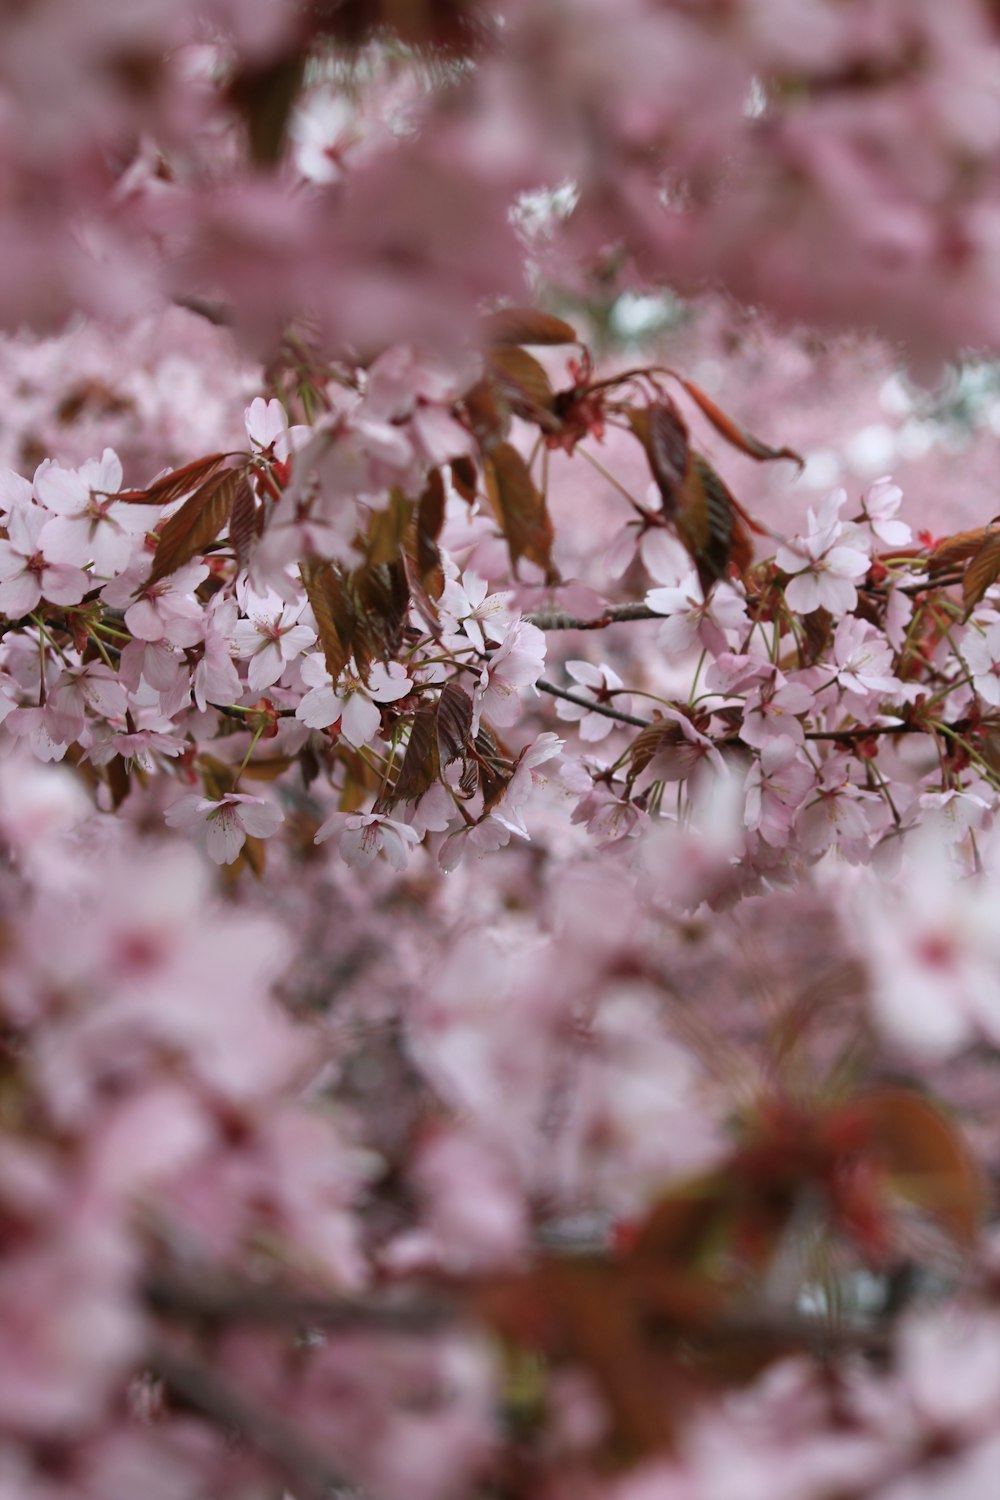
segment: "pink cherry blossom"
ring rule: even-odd
[[[838,517],[847,497],[843,489],[832,493],[817,512],[809,511],[809,532],[779,548],[776,555],[777,566],[791,577],[784,593],[790,606],[804,614],[823,607],[837,618],[853,609],[858,598],[854,581],[868,572],[870,561],[864,540],[858,534],[846,532]]]
[[[304,601],[295,606],[285,604],[274,594],[263,598],[246,590],[240,602],[249,618],[235,623],[230,636],[234,653],[239,658],[249,658],[248,680],[251,690],[258,693],[271,686],[281,678],[288,664],[316,642],[316,633],[312,628],[299,622],[305,605]]]
[[[78,603],[90,587],[90,578],[81,568],[63,562],[49,561],[40,545],[40,535],[48,519],[47,513],[36,504],[20,504],[11,509],[7,523],[7,540],[0,541],[0,611],[14,619],[36,609],[43,598],[54,604],[71,605]]]
[[[340,732],[351,745],[360,746],[368,744],[378,731],[381,717],[379,705],[398,701],[409,693],[413,685],[400,663],[373,663],[369,670],[367,681],[361,677],[352,658],[342,674],[335,689],[326,668],[324,658],[318,653],[306,658],[301,667],[302,678],[310,688],[296,708],[296,717],[312,728],[325,728],[340,721]]]
[[[122,486],[122,468],[116,453],[106,448],[101,460],[89,460],[76,471],[48,461],[39,466],[34,479],[35,492],[47,511],[56,513],[42,528],[38,540],[45,554],[51,561],[81,567],[92,562],[96,576],[109,579],[125,571],[138,550],[141,538],[153,522],[148,508],[114,501]]]
[[[238,793],[228,793],[216,800],[194,794],[181,798],[167,810],[166,821],[171,827],[199,833],[210,858],[218,864],[230,864],[236,859],[244,845],[247,836],[266,838],[273,835],[284,818],[281,809],[259,797]]]
[[[341,856],[347,864],[363,869],[372,863],[380,852],[384,852],[391,866],[399,872],[406,868],[410,848],[420,842],[420,836],[412,827],[386,815],[372,812],[350,814],[335,812],[321,825],[315,837],[317,844],[336,836]]]
[[[676,587],[660,587],[647,592],[645,602],[649,608],[669,617],[659,629],[658,641],[667,652],[678,654],[699,645],[717,656],[729,646],[728,630],[745,630],[748,622],[745,603],[738,591],[730,584],[724,581],[717,584],[706,602],[696,572],[688,573]]]
[[[545,638],[540,629],[520,619],[512,625],[482,671],[475,693],[475,724],[483,715],[501,727],[514,723],[519,709],[518,690],[536,683],[544,667],[546,649]]]

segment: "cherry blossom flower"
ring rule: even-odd
[[[312,429],[304,425],[290,426],[287,414],[280,401],[274,398],[268,401],[261,397],[256,397],[244,413],[246,432],[255,450],[286,465],[291,455],[296,449],[301,448],[312,434]]]
[[[296,717],[312,728],[323,729],[340,721],[340,732],[348,743],[356,747],[366,745],[377,733],[381,719],[379,705],[398,701],[411,691],[413,684],[399,663],[372,663],[366,682],[359,674],[352,658],[334,688],[322,654],[316,653],[304,658],[300,675],[310,688],[296,708]]]
[[[544,668],[546,645],[543,631],[520,619],[511,626],[503,641],[483,668],[474,696],[475,711],[473,727],[477,728],[483,714],[499,726],[508,726],[516,721],[518,710],[518,690],[534,684]]]
[[[565,663],[567,673],[580,687],[581,696],[589,697],[593,702],[614,704],[628,712],[631,699],[621,694],[624,684],[616,672],[603,662],[598,668],[586,661],[574,660]],[[610,717],[589,710],[581,705],[557,698],[555,707],[558,717],[564,721],[576,723],[581,739],[592,744],[604,739],[616,725]]]
[[[830,495],[817,512],[808,511],[809,529],[805,537],[799,537],[777,549],[776,565],[791,577],[784,594],[790,607],[805,615],[823,607],[837,618],[853,609],[857,601],[857,592],[854,581],[868,573],[870,561],[864,540],[858,532],[847,532],[838,515],[847,498],[845,490],[837,490]]]
[[[204,630],[204,611],[198,600],[193,597],[195,588],[208,576],[207,564],[195,562],[188,563],[169,576],[153,583],[145,582],[149,565],[140,559],[104,588],[100,597],[114,608],[124,608],[124,621],[134,638],[150,642],[166,641],[180,647],[192,646],[201,641]]]
[[[106,448],[100,460],[89,460],[76,471],[46,460],[35,473],[34,490],[47,510],[56,514],[41,529],[39,542],[47,559],[80,567],[92,562],[97,577],[114,577],[126,570],[152,520],[148,507],[117,502],[114,498],[122,486],[122,468],[116,453]]]
[[[962,642],[962,655],[972,675],[976,692],[989,704],[995,707],[1000,706],[1000,621],[996,621],[981,632],[970,630]]]
[[[341,856],[347,864],[363,869],[372,863],[380,852],[384,852],[391,866],[398,871],[405,870],[408,860],[409,848],[419,843],[420,835],[414,828],[385,814],[377,813],[347,813],[335,812],[319,828],[315,837],[316,844],[336,836]]]
[[[480,652],[485,652],[487,640],[498,644],[503,640],[509,625],[509,607],[514,594],[509,590],[490,594],[488,582],[471,571],[467,571],[460,581],[447,579],[440,603],[441,609],[462,625],[464,632]]]
[[[902,499],[902,490],[894,484],[888,475],[873,482],[861,499],[862,514],[874,535],[889,547],[906,547],[912,540],[912,532],[909,524],[895,517]]]
[[[192,794],[180,798],[166,810],[166,822],[173,828],[196,833],[201,837],[209,857],[217,864],[230,864],[237,858],[248,836],[266,838],[274,834],[284,817],[280,807],[257,796],[232,792],[215,799]]]
[[[733,585],[724,580],[717,583],[707,602],[695,571],[690,571],[676,587],[659,587],[648,591],[645,597],[646,606],[668,617],[658,631],[658,642],[670,654],[679,654],[698,645],[717,656],[730,645],[726,631],[746,628],[748,620],[744,599]]]
[[[796,742],[788,737],[780,736],[766,742],[752,764],[746,780],[745,795],[745,820],[747,828],[758,833],[773,848],[783,848],[788,844],[797,809],[802,805],[816,781],[814,769],[803,758]]]
[[[276,595],[260,596],[244,589],[240,602],[249,618],[238,622],[231,630],[230,637],[234,654],[240,658],[250,658],[248,680],[251,691],[260,692],[276,683],[284,672],[288,664],[316,642],[316,632],[310,627],[299,622],[306,605],[304,600],[295,605],[286,604]]]
[[[814,705],[814,682],[802,680],[803,674],[790,679],[777,669],[771,668],[765,680],[752,688],[745,699],[743,721],[739,731],[740,737],[744,742],[759,749],[776,737],[787,737],[800,745],[804,740],[804,727],[798,717]]]
[[[18,504],[11,509],[7,523],[8,540],[0,540],[0,611],[14,619],[36,610],[43,598],[54,604],[73,605],[80,601],[91,585],[89,577],[80,567],[65,562],[49,561],[40,545],[40,535],[50,517],[45,510],[34,504]]]

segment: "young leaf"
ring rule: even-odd
[[[437,748],[439,762],[442,767],[465,755],[472,724],[473,702],[467,692],[455,682],[449,682],[443,689],[437,704],[436,715]]]
[[[706,459],[697,453],[692,455],[692,464],[683,493],[683,502],[675,521],[677,534],[694,561],[706,598],[714,583],[725,577],[731,564],[743,573],[753,560],[753,547],[739,508],[724,482]]]
[[[214,475],[197,490],[167,521],[160,535],[149,580],[152,584],[169,575],[202,552],[219,534],[228,521],[241,484],[246,482],[243,470],[229,470],[220,475]]]
[[[412,722],[409,738],[392,793],[392,801],[413,801],[423,795],[437,780],[440,768],[438,763],[436,729],[436,709],[431,705],[418,710]]]
[[[216,453],[194,461],[163,476],[144,489],[121,491],[114,498],[118,502],[164,506],[190,493],[209,478],[224,461],[227,455],[223,453]]]
[[[561,345],[579,342],[576,332],[566,321],[535,309],[510,307],[501,309],[483,319],[484,342],[494,346],[527,344],[532,345]]]
[[[522,556],[545,570],[547,581],[554,581],[556,576],[551,559],[553,529],[544,498],[534,484],[525,460],[513,446],[506,442],[498,444],[492,451],[486,464],[487,486],[490,500],[507,540],[512,563],[515,567]]]
[[[309,559],[300,563],[300,570],[307,596],[315,618],[320,641],[328,671],[335,683],[350,656],[350,636],[341,634],[348,620],[341,576],[331,562],[319,559]]]
[[[517,414],[535,419],[552,415],[555,398],[551,383],[543,366],[524,349],[517,346],[502,346],[487,355],[487,364],[502,394]]]
[[[968,613],[984,596],[989,587],[995,582],[1000,574],[1000,532],[990,533],[979,549],[972,557],[966,569],[962,582],[963,602]]]
[[[960,1133],[941,1111],[920,1095],[902,1088],[885,1088],[859,1101],[857,1107],[897,1193],[926,1210],[958,1241],[969,1246],[977,1237],[984,1205],[982,1181]]]
[[[748,456],[758,461],[768,461],[788,459],[796,463],[801,471],[804,467],[804,461],[798,453],[787,447],[775,448],[763,443],[721,410],[707,394],[691,381],[678,376],[679,382],[719,433],[733,446]]]
[[[254,544],[261,534],[262,513],[258,508],[250,484],[244,474],[238,486],[229,520],[229,535],[239,568],[243,569],[246,565]]]
[[[927,559],[927,568],[932,577],[943,572],[950,572],[954,567],[971,559],[992,537],[1000,536],[1000,528],[992,525],[985,527],[980,527],[941,538],[934,546]]]
[[[475,502],[477,495],[477,472],[475,464],[470,456],[462,456],[451,459],[449,465],[452,483],[456,491],[465,502],[470,505]]]

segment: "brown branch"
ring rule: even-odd
[[[217,1373],[198,1362],[160,1346],[151,1354],[150,1365],[176,1400],[227,1430],[234,1431],[250,1446],[279,1469],[300,1500],[330,1500],[337,1492],[356,1493],[355,1487],[331,1465],[325,1455],[317,1450],[290,1424],[267,1407],[251,1402]]]
[[[208,1323],[244,1321],[261,1325],[295,1325],[334,1330],[362,1329],[422,1333],[454,1321],[459,1311],[454,1300],[428,1294],[417,1300],[324,1297],[292,1292],[282,1288],[240,1283],[206,1273],[195,1276],[162,1271],[149,1276],[145,1286],[146,1301],[158,1313]]]
[[[177,306],[198,315],[217,327],[230,327],[233,322],[232,311],[223,303],[193,294],[180,294],[173,297],[172,302]]]
[[[650,726],[653,721],[613,708],[605,704],[585,698],[581,695],[559,687],[544,680],[539,680],[534,684],[540,690],[610,719],[642,728]]]
[[[628,603],[619,605],[610,605],[601,616],[588,619],[584,619],[560,612],[526,614],[523,618],[528,622],[543,630],[579,630],[583,631],[603,629],[612,624],[635,620],[664,619],[663,615],[641,603]]]

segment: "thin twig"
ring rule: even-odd
[[[291,1425],[268,1408],[249,1401],[216,1372],[195,1361],[164,1347],[155,1349],[150,1360],[151,1367],[174,1397],[205,1417],[236,1433],[259,1453],[277,1466],[294,1490],[298,1500],[329,1500],[338,1493],[355,1494],[357,1489]]]
[[[145,1291],[147,1301],[157,1312],[207,1323],[242,1321],[266,1325],[295,1325],[334,1330],[364,1329],[422,1333],[454,1321],[458,1311],[454,1300],[428,1294],[416,1300],[323,1297],[288,1291],[282,1288],[243,1284],[206,1275],[186,1276],[170,1272],[158,1272],[147,1280]]]
[[[544,680],[538,680],[535,685],[540,690],[598,714],[620,722],[643,728],[651,726],[652,721],[586,698],[569,690],[564,689]]]
[[[602,615],[589,619],[584,619],[568,614],[559,612],[526,614],[523,619],[543,630],[594,630],[606,628],[612,624],[628,621],[656,619],[663,619],[662,614],[641,603],[627,603],[608,606]]]

